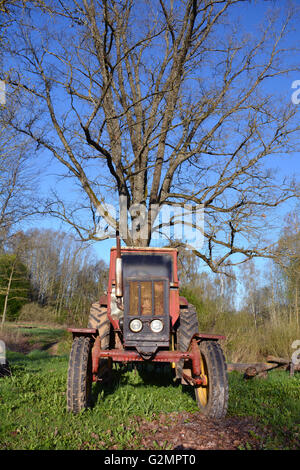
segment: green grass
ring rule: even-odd
[[[230,374],[230,387],[229,414],[240,416],[251,416],[255,418],[262,428],[266,428],[266,436],[263,446],[268,449],[300,449],[300,375],[296,373],[294,377],[289,377],[288,373],[284,371],[273,371],[268,374],[267,379],[258,379],[250,380],[245,382],[239,373],[235,372]]]
[[[46,347],[53,343],[60,341],[66,338],[67,333],[65,329],[54,328],[36,327],[26,327],[18,327],[18,331],[21,335],[27,339],[28,343],[33,344],[38,344],[40,348],[45,346]],[[17,327],[13,326],[10,326],[11,329]]]
[[[116,445],[118,449],[138,448],[140,437],[136,429],[136,416],[152,419],[154,414],[184,410],[197,411],[193,397],[182,393],[181,387],[176,387],[172,384],[170,376],[161,369],[154,382],[144,381],[140,374],[133,370],[125,372],[115,371],[113,384],[100,390],[96,383],[93,392],[95,399],[94,408],[77,415],[66,412],[66,387],[68,356],[51,357],[44,351],[33,351],[26,356],[16,353],[9,353],[9,359],[13,372],[13,377],[3,379],[0,383],[0,449],[105,449]]]
[[[185,411],[194,412],[198,411],[193,395],[183,390],[181,386],[173,384],[169,366],[162,367],[150,366],[146,369],[122,371],[121,369],[115,370],[113,384],[102,388],[96,383],[93,387],[93,394],[95,402],[93,409],[74,415],[66,411],[66,387],[68,360],[68,354],[50,356],[46,350],[34,350],[26,355],[14,352],[7,352],[13,375],[0,380],[0,449],[22,449],[26,450],[43,449],[139,449],[142,436],[139,434],[137,417],[152,420],[161,413],[167,413]],[[261,443],[261,448],[272,449],[281,449],[300,448],[300,377],[298,373],[291,379],[286,372],[272,372],[266,380],[260,379],[245,381],[239,373],[231,373],[229,377],[230,383],[229,416],[252,416],[262,428],[267,428],[266,436]],[[65,337],[62,331],[40,330],[31,333],[39,343]]]

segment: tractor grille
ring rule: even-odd
[[[129,282],[129,299],[130,297],[129,314],[131,316],[163,316],[165,312],[164,303],[164,286],[165,282],[160,280],[140,281],[133,280]]]

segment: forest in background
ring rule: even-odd
[[[190,254],[185,251],[184,256],[180,256],[181,276],[183,283],[182,293],[196,306],[202,331],[217,332],[227,335],[226,343],[224,348],[229,359],[233,362],[240,362],[259,361],[271,354],[280,357],[290,358],[293,352],[292,343],[299,338],[300,332],[299,298],[300,288],[300,230],[298,212],[293,212],[287,216],[280,238],[274,248],[274,256],[263,264],[250,260],[240,266],[238,270],[228,270],[227,274],[199,273],[196,259]]]
[[[6,248],[0,255],[0,305],[2,316],[2,322],[26,319],[26,320],[85,325],[91,303],[99,297],[105,288],[107,281],[107,268],[103,260],[98,260],[92,250],[75,241],[74,237],[58,231],[43,229],[32,229],[25,233],[19,232],[12,237]]]

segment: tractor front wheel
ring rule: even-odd
[[[67,410],[77,413],[90,406],[91,399],[92,377],[92,357],[91,353],[92,345],[92,340],[88,337],[79,336],[74,338],[70,354],[67,385]]]
[[[204,414],[212,418],[221,418],[225,417],[227,411],[228,395],[228,388],[227,367],[221,346],[215,341],[204,341],[199,344],[199,349],[201,360],[201,365],[202,373],[206,380],[206,385],[200,386],[195,386],[195,394],[199,410]]]

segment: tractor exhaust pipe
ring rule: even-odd
[[[116,297],[121,297],[123,296],[122,285],[122,269],[121,248],[121,243],[119,233],[117,230],[116,236],[117,252],[115,268],[116,285],[116,289],[115,291]]]

